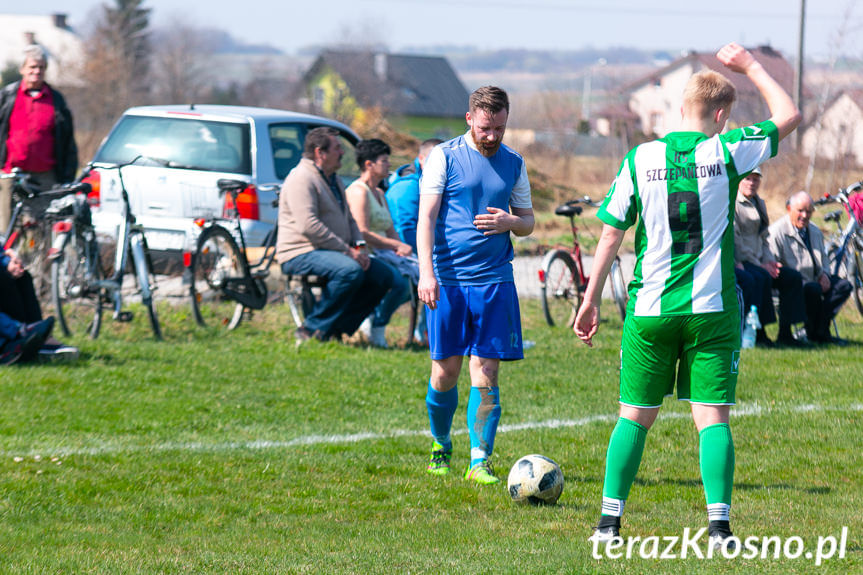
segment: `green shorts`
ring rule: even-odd
[[[657,317],[640,317],[628,315],[624,324],[621,349],[620,403],[640,407],[658,407],[666,396],[673,394],[676,379],[678,399],[707,404],[734,405],[740,353],[740,337],[739,310],[729,312]]]

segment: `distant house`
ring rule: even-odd
[[[847,161],[858,166],[863,165],[863,130],[859,129],[863,124],[863,90],[850,90],[841,92],[826,105],[820,122],[806,128],[801,139],[801,146],[803,153],[809,156],[813,155],[835,161]]]
[[[628,95],[628,108],[638,116],[641,128],[645,135],[654,134],[661,137],[680,128],[682,96],[686,83],[693,74],[706,69],[717,71],[731,80],[737,89],[737,100],[732,110],[730,125],[742,126],[769,118],[770,114],[756,87],[743,75],[732,72],[722,65],[713,53],[697,53],[693,52],[623,88],[623,92]],[[782,55],[767,45],[750,50],[753,55],[773,78],[790,94],[793,89],[794,71]]]
[[[328,50],[321,53],[305,75],[304,80],[309,106],[312,112],[352,122],[373,108],[379,110],[394,128],[410,133],[418,138],[455,136],[466,130],[465,117],[469,94],[446,59],[442,57],[405,55],[366,51],[357,52]]]
[[[46,74],[46,81],[57,86],[80,84],[79,75],[84,56],[83,40],[68,26],[66,14],[36,15],[0,14],[0,70],[21,68],[23,51],[28,44],[40,44],[48,55],[48,68]]]

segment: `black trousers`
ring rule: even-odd
[[[744,314],[748,312],[751,305],[757,305],[759,312],[759,321],[765,326],[776,321],[776,314],[773,304],[773,288],[779,292],[779,323],[780,333],[790,334],[790,325],[797,323],[803,323],[806,317],[803,293],[803,283],[801,274],[792,268],[781,268],[777,278],[772,278],[767,270],[761,266],[745,262],[742,269],[735,268],[736,279],[743,293],[744,303]]]
[[[830,339],[830,324],[852,292],[852,285],[847,280],[838,278],[837,276],[829,275],[830,283],[830,289],[825,293],[818,282],[806,282],[803,287],[806,311],[806,331],[809,338],[816,341],[825,341]]]
[[[13,278],[6,269],[1,269],[0,274],[0,311],[18,321],[25,323],[32,323],[42,320],[41,311],[30,274],[26,271],[20,278]]]
[[[779,323],[780,331],[790,330],[791,324],[804,323],[806,319],[806,309],[804,301],[803,282],[801,274],[793,268],[781,267],[777,278],[773,279],[773,288],[779,292]]]

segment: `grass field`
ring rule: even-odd
[[[571,333],[543,326],[537,301],[523,301],[525,339],[537,342],[522,361],[502,366],[503,417],[493,460],[502,477],[519,456],[537,451],[556,459],[565,472],[566,486],[558,506],[525,508],[511,503],[504,487],[482,487],[465,483],[458,473],[435,479],[424,472],[430,442],[424,401],[429,360],[421,349],[376,350],[354,345],[308,343],[296,350],[285,307],[273,306],[231,335],[197,329],[186,312],[161,309],[166,342],[152,342],[142,316],[121,329],[108,323],[98,341],[78,340],[83,356],[76,364],[25,366],[0,370],[0,573],[863,573],[863,460],[860,445],[863,322],[850,306],[841,314],[840,329],[853,345],[804,351],[744,350],[733,421],[737,458],[732,526],[740,537],[799,537],[807,552],[815,551],[820,537],[838,537],[847,526],[846,557],[835,555],[816,568],[813,558],[686,558],[594,558],[586,539],[597,518],[607,440],[615,421],[620,322],[614,317],[605,323],[592,350],[578,343]],[[682,535],[707,523],[697,463],[697,437],[684,405],[669,399],[647,442],[646,453],[624,517],[624,535],[660,538]],[[456,418],[454,466],[461,471],[467,462],[468,441],[464,426],[467,381],[461,381],[462,399]]]

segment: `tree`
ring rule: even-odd
[[[214,46],[207,31],[189,26],[175,19],[171,25],[154,31],[155,45],[152,56],[153,68],[150,75],[152,79],[151,94],[154,100],[161,103],[188,103],[201,102],[211,91],[212,79],[208,71],[211,67],[208,63],[209,58],[214,51]]]
[[[68,96],[75,116],[76,134],[83,157],[94,151],[99,142],[123,111],[132,106],[146,103],[148,94],[149,9],[141,8],[142,0],[115,0],[114,6],[103,4],[95,11],[90,29],[85,32],[84,52],[85,56],[82,68],[83,85],[69,90]]]
[[[115,6],[103,5],[102,21],[98,27],[99,32],[103,34],[108,45],[119,57],[121,61],[127,69],[135,91],[141,90],[146,91],[150,52],[150,46],[149,19],[150,9],[142,7],[144,0],[114,0]]]

